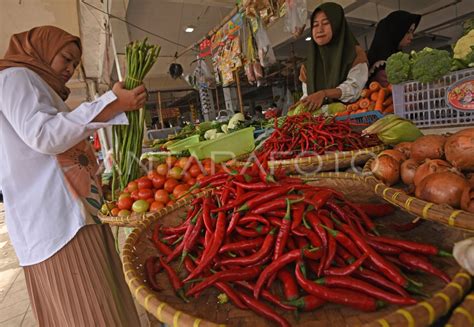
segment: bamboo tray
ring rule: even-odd
[[[159,320],[172,326],[215,326],[224,324],[232,326],[272,326],[269,321],[249,311],[243,311],[230,304],[217,304],[217,296],[219,292],[212,288],[203,292],[200,297],[186,304],[175,295],[165,274],[158,274],[158,283],[163,286],[162,292],[155,292],[148,288],[143,276],[143,264],[147,257],[158,254],[150,240],[154,225],[159,222],[165,225],[176,225],[180,216],[186,211],[188,202],[180,202],[164,214],[154,216],[140,222],[127,239],[122,252],[124,275],[133,295],[142,306]],[[454,259],[434,258],[435,265],[443,268],[454,280],[447,286],[434,277],[425,275],[409,275],[413,278],[424,283],[426,292],[433,297],[410,307],[389,306],[374,313],[366,313],[333,304],[328,304],[313,312],[299,314],[299,321],[290,313],[284,313],[276,309],[294,326],[358,326],[368,324],[374,326],[427,326],[444,314],[461,300],[471,287],[471,277],[458,266]],[[403,234],[402,238],[428,242],[438,245],[446,250],[450,250],[454,242],[469,237],[469,233],[437,224],[430,224]],[[317,184],[337,188],[356,201],[373,202],[380,200],[363,181],[355,179],[322,178]],[[379,224],[384,220],[390,223],[406,220],[407,213],[398,210],[391,216],[383,219]],[[395,234],[382,225],[376,227],[384,234]]]
[[[104,215],[99,211],[98,216],[102,223],[112,225],[110,226],[125,227],[135,227],[139,226],[141,222],[148,219],[152,219],[157,216],[159,217],[167,214],[173,211],[174,206],[165,206],[165,207],[156,212],[137,213],[133,212],[129,215],[125,217],[114,216]],[[176,202],[177,205],[181,206],[189,202],[185,199],[181,199]],[[203,195],[207,193],[204,191],[190,196],[190,198],[195,198]]]
[[[438,222],[446,225],[471,231],[474,231],[474,213],[467,212],[463,210],[455,209],[447,205],[440,205],[424,201],[415,197],[407,195],[403,190],[386,186],[383,182],[374,177],[370,170],[370,165],[373,159],[367,162],[363,170],[363,175],[362,177],[367,184],[371,186],[374,192],[385,200],[416,216],[429,220]]]

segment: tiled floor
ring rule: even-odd
[[[4,204],[0,202],[0,327],[23,327],[38,326],[32,313],[27,292],[23,270],[18,265],[18,261],[8,235],[5,222]],[[140,316],[141,326],[159,326],[158,322],[147,314],[141,306],[137,304],[137,309]],[[122,232],[119,238],[122,243],[124,237]]]

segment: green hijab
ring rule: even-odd
[[[330,42],[323,46],[318,46],[314,40],[310,43],[309,55],[306,62],[307,74],[307,81],[308,93],[310,94],[320,90],[335,88],[345,80],[352,65],[356,57],[356,52],[355,47],[358,43],[351,31],[345,18],[343,9],[339,4],[328,2],[321,5],[314,10],[311,17],[311,29],[313,24],[314,19],[319,11],[323,11],[326,15],[331,25],[333,36]]]

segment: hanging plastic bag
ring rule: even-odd
[[[276,58],[270,41],[267,32],[264,28],[261,20],[258,18],[258,28],[255,37],[258,49],[258,56],[260,60],[260,64],[264,67],[266,67],[276,63]]]
[[[284,29],[285,31],[290,33],[296,38],[300,36],[303,32],[306,24],[307,18],[307,7],[306,0],[286,0],[287,10]]]

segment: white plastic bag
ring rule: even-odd
[[[303,32],[306,24],[307,18],[307,7],[306,0],[286,0],[287,11],[284,30],[292,34],[296,38],[300,36]]]
[[[276,58],[270,41],[267,32],[264,27],[260,19],[258,19],[258,29],[255,35],[255,39],[257,44],[258,50],[258,54],[260,61],[261,67],[266,67],[276,63]]]

